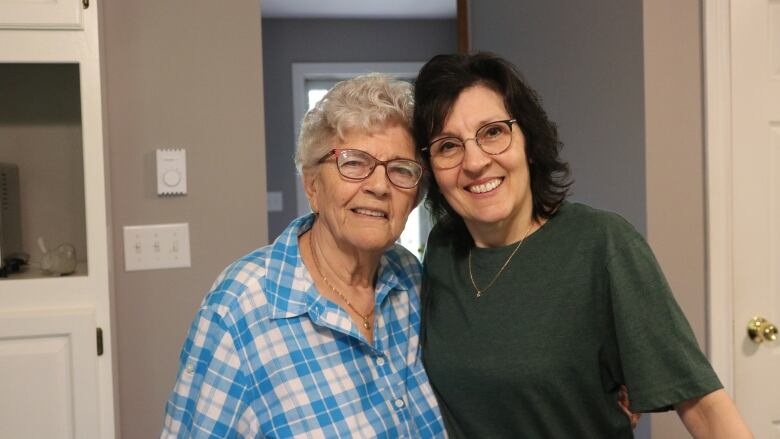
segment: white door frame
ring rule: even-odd
[[[306,80],[317,79],[348,79],[358,75],[373,72],[382,72],[398,78],[405,79],[416,78],[419,69],[423,66],[424,62],[406,62],[384,63],[292,63],[292,79],[294,119],[293,119],[295,140],[296,144],[299,133],[300,123],[307,110],[304,97]],[[298,215],[304,215],[311,210],[306,196],[301,179],[299,175],[296,179],[296,202]]]
[[[733,299],[734,295],[732,249],[732,122],[730,16],[730,0],[703,0],[704,15],[705,95],[705,155],[707,226],[708,348],[711,363],[718,374],[727,392],[734,397],[734,372]]]

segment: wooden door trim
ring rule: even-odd
[[[710,360],[729,394],[734,397],[734,362],[733,303],[734,293],[732,249],[733,230],[732,225],[732,125],[730,0],[704,0],[703,4],[705,108],[705,163],[706,185],[707,243],[707,305],[708,328],[707,346]]]
[[[470,49],[469,17],[469,7],[468,0],[457,0],[457,19],[458,41],[458,49],[460,53],[469,53]]]

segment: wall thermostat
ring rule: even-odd
[[[186,163],[186,151],[183,149],[156,149],[157,179],[157,193],[161,196],[184,195],[187,193]]]

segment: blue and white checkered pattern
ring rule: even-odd
[[[167,404],[162,437],[375,438],[418,438],[445,437],[443,422],[420,358],[419,336],[420,322],[418,289],[421,275],[419,262],[399,245],[386,251],[380,262],[377,278],[374,341],[370,345],[344,310],[319,294],[299,254],[297,237],[312,226],[314,215],[295,219],[272,245],[261,248],[236,261],[221,274],[195,316],[180,357],[181,365],[173,391]]]

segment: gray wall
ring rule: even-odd
[[[493,51],[513,62],[541,96],[549,117],[558,124],[560,137],[564,144],[563,157],[570,162],[575,180],[572,199],[622,214],[641,232],[646,232],[645,147],[643,49],[643,21],[642,0],[608,0],[573,2],[566,0],[531,1],[503,0],[479,0],[470,3],[472,49]],[[637,438],[650,438],[650,423],[647,414],[641,421],[636,433]]]
[[[296,175],[293,159],[295,145],[291,77],[291,63],[296,62],[413,62],[424,61],[436,54],[457,51],[457,30],[455,20],[363,20],[263,19],[263,50],[266,127],[267,184],[269,191],[283,192],[284,206],[283,212],[269,212],[269,237],[274,238],[296,215]]]
[[[123,439],[159,437],[165,403],[173,385],[182,343],[196,309],[218,273],[231,261],[267,242],[260,4],[251,0],[224,3],[201,0],[138,0],[104,2],[102,23],[106,132],[109,163],[113,245],[118,368],[119,425]],[[192,268],[124,272],[122,226],[188,221],[190,227]],[[156,147],[179,147],[187,150],[188,190],[187,196],[163,198],[156,196],[153,158]]]
[[[559,125],[565,156],[572,164],[576,181],[574,199],[621,213],[646,235],[701,346],[706,347],[706,320],[704,179],[701,23],[701,2],[668,0],[593,0],[588,2],[511,0],[481,0],[470,2],[472,47],[496,52],[514,61],[542,96],[549,114]],[[673,412],[643,417],[637,436],[670,439],[690,437]]]
[[[193,312],[216,274],[230,260],[267,241],[265,203],[265,153],[268,157],[268,189],[285,191],[285,212],[270,215],[272,237],[295,215],[290,62],[422,61],[436,53],[456,50],[455,23],[422,21],[411,39],[413,23],[394,22],[262,20],[265,72],[261,72],[259,5],[255,2],[238,2],[229,8],[207,2],[140,2],[105,2],[102,9],[108,146],[110,159],[110,194],[115,267],[119,393],[123,439],[154,437],[159,433],[163,405],[173,382],[179,349]],[[473,47],[497,51],[516,62],[543,96],[551,117],[559,123],[567,157],[574,163],[577,199],[620,212],[647,234],[688,317],[704,308],[701,180],[700,3],[646,0],[645,9],[652,10],[653,26],[642,47],[642,2],[594,1],[585,6],[559,0],[546,2],[481,0],[471,4]],[[186,220],[191,225],[193,268],[127,273],[123,270],[121,226]],[[187,147],[190,194],[179,199],[160,199],[153,195],[150,157],[155,147],[172,145]],[[267,149],[263,148],[262,90],[257,85],[263,76],[266,100]],[[654,224],[674,221],[669,212],[685,213],[672,234]],[[680,249],[692,249],[690,260],[673,271]],[[683,147],[686,159],[670,169],[668,157],[678,154]],[[698,336],[703,333],[704,320],[690,320]],[[657,70],[642,67],[652,56]],[[650,137],[667,127],[668,137]],[[318,30],[305,39],[300,34]],[[353,29],[361,35],[340,32]],[[647,103],[641,95],[646,86]]]
[[[700,345],[705,348],[707,339],[706,322],[707,296],[706,277],[703,83],[701,3],[697,1],[661,0],[644,0],[646,145],[648,239],[672,287],[676,297],[690,322]],[[652,431],[655,438],[686,438],[690,437],[674,412],[652,415]]]
[[[511,60],[540,94],[549,117],[558,124],[560,136],[565,145],[563,155],[571,164],[575,181],[572,199],[621,213],[642,232],[646,231],[644,137],[642,0],[603,0],[580,2],[565,0],[532,1],[528,0],[481,0],[470,2],[472,49],[493,51]]]

